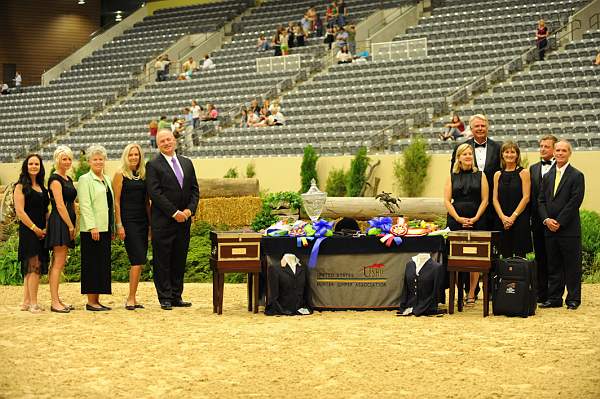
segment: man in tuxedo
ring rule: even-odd
[[[199,198],[199,190],[194,168],[191,160],[175,153],[176,145],[176,140],[172,132],[168,129],[161,129],[157,134],[157,144],[160,152],[155,158],[148,162],[146,167],[147,191],[152,202],[151,211],[151,220],[153,259],[153,277],[161,308],[165,310],[170,310],[174,307],[190,307],[191,303],[182,301],[183,282],[190,235],[191,217],[195,212]]]
[[[555,145],[554,152],[555,164],[543,178],[540,189],[538,203],[538,212],[544,226],[546,248],[548,260],[548,295],[547,300],[539,306],[545,308],[562,307],[564,290],[566,284],[567,294],[565,302],[568,309],[574,310],[578,308],[581,302],[582,249],[581,240],[581,228],[579,210],[584,197],[585,187],[584,174],[569,164],[569,159],[572,153],[572,148],[568,141],[560,140]]]
[[[500,170],[500,163],[501,155],[500,153],[502,142],[496,142],[488,137],[488,122],[486,116],[477,113],[470,118],[469,123],[473,138],[464,141],[473,147],[474,162],[478,169],[484,172],[488,181],[489,191],[489,204],[484,215],[486,228],[489,230],[493,229],[494,221],[496,215],[492,205],[493,201],[494,176],[495,172]],[[451,172],[456,158],[456,151],[458,145],[454,149],[451,161]]]
[[[538,283],[537,302],[542,303],[547,302],[548,284],[548,280],[547,257],[545,243],[544,227],[538,211],[538,200],[542,179],[548,172],[554,163],[553,152],[554,154],[554,147],[558,139],[552,135],[546,135],[541,138],[539,142],[540,161],[530,166],[531,186],[531,194],[530,198],[531,210],[530,214],[531,218],[531,225],[537,270],[537,279]]]

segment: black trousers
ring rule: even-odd
[[[533,245],[535,253],[535,259],[537,267],[538,298],[538,302],[545,302],[548,298],[548,271],[546,247],[544,232],[544,227],[541,222],[532,221],[532,227]]]
[[[191,222],[189,221],[179,224],[174,223],[167,227],[163,228],[152,228],[153,268],[153,278],[159,301],[161,303],[166,301],[175,302],[182,300],[183,284],[188,250],[190,237],[190,228]]]
[[[568,237],[546,236],[545,238],[548,261],[548,300],[555,303],[562,303],[562,299],[566,285],[567,293],[565,301],[575,302],[578,306],[581,302],[582,251],[581,242],[581,237]]]

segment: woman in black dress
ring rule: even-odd
[[[20,176],[14,192],[14,201],[16,214],[19,220],[19,240],[18,257],[21,264],[21,272],[24,278],[24,298],[21,310],[39,314],[43,309],[38,305],[37,297],[40,275],[48,273],[49,253],[44,244],[44,240],[46,236],[46,223],[49,202],[48,193],[44,185],[45,171],[41,157],[36,154],[30,154],[23,162]]]
[[[45,247],[53,250],[53,258],[49,276],[49,282],[51,297],[51,311],[59,313],[67,313],[74,308],[61,302],[58,292],[60,277],[65,264],[69,248],[74,248],[76,217],[74,205],[77,193],[72,180],[67,174],[72,165],[73,154],[69,147],[63,146],[58,146],[53,155],[55,168],[55,172],[49,177],[48,184],[52,209],[48,221]]]
[[[489,188],[485,174],[474,166],[474,155],[472,146],[465,143],[458,146],[456,153],[456,160],[452,172],[445,185],[444,196],[445,205],[448,212],[447,225],[451,230],[482,230],[485,222],[481,220],[488,204],[488,198]],[[470,281],[467,305],[473,305],[475,301],[475,291],[479,278],[479,273],[470,273]]]
[[[529,205],[531,183],[529,170],[521,166],[520,150],[516,143],[508,141],[501,147],[501,171],[494,173],[494,181],[493,204],[498,216],[497,227],[502,233],[500,244],[500,252],[503,257],[519,256],[524,257],[527,253],[532,251]]]
[[[129,293],[125,305],[126,310],[134,310],[138,308],[144,308],[143,305],[137,303],[136,294],[139,281],[143,266],[146,262],[147,258],[149,227],[149,201],[146,188],[145,175],[145,161],[143,151],[138,144],[133,143],[126,146],[121,157],[121,169],[115,173],[113,180],[113,190],[115,197],[115,217],[118,237],[124,241],[131,267],[129,275]]]
[[[110,179],[104,172],[104,168],[107,155],[104,147],[97,145],[91,145],[86,152],[90,166],[90,171],[79,178],[77,190],[78,191],[80,219],[81,281],[81,293],[87,295],[86,311],[105,311],[112,309],[101,304],[99,300],[100,294],[111,294],[111,242],[114,237],[114,219],[113,194]]]

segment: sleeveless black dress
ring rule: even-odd
[[[49,252],[45,247],[45,239],[39,239],[35,233],[27,226],[20,222],[19,225],[19,237],[18,258],[21,264],[21,271],[23,278],[27,273],[48,274]],[[49,199],[47,190],[42,186],[42,191],[39,192],[31,188],[25,195],[24,211],[38,228],[43,229],[46,227],[46,215],[48,211]]]
[[[481,203],[481,186],[482,172],[471,173],[473,171],[462,171],[457,174],[451,173],[452,191],[452,203],[458,215],[462,217],[471,218],[475,216]],[[449,213],[447,216],[447,225],[452,231],[465,229],[462,225],[457,222]],[[485,223],[481,218],[473,225],[473,230],[485,230]]]
[[[144,265],[147,259],[149,222],[146,210],[146,202],[147,192],[145,180],[129,179],[123,175],[123,181],[120,200],[121,222],[125,231],[125,247],[131,265]]]
[[[516,255],[524,257],[528,253],[532,251],[529,204],[524,211],[518,216],[513,225],[509,230],[505,230],[499,218],[497,220],[497,230],[502,232],[500,244],[500,249],[502,256],[507,257]],[[520,167],[513,171],[502,170],[500,176],[498,183],[498,200],[503,213],[508,216],[512,215],[522,198],[522,181],[519,173],[524,169]]]
[[[62,219],[57,210],[54,198],[51,190],[49,190],[50,200],[52,205],[52,209],[48,220],[47,229],[47,234],[45,244],[47,248],[66,245],[70,248],[74,248],[75,244],[74,240],[71,240],[68,227]],[[73,184],[73,180],[68,176],[66,180],[59,175],[54,173],[50,177],[48,183],[48,188],[54,180],[61,182],[63,200],[73,226],[76,224],[76,215],[74,205],[75,200],[77,196],[77,192]]]

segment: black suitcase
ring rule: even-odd
[[[537,271],[535,262],[519,257],[512,257],[498,260],[494,277],[492,301],[493,313],[495,315],[515,316],[526,317],[534,315],[537,307]]]

